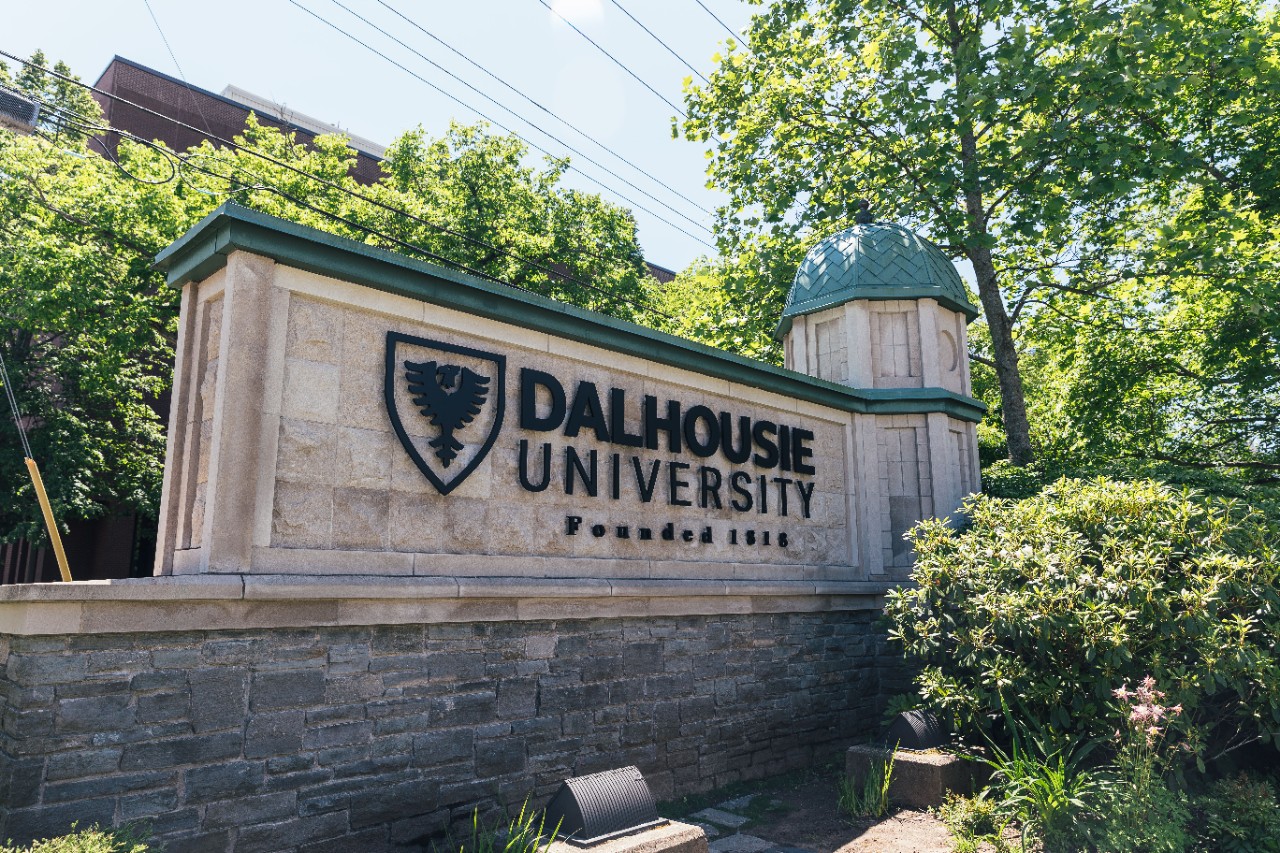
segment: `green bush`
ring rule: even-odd
[[[1277,802],[1275,789],[1268,782],[1261,780],[1254,781],[1243,775],[1235,779],[1221,781],[1214,785],[1209,794],[1199,799],[1197,805],[1204,819],[1198,823],[1200,829],[1198,850],[1215,853],[1280,853],[1280,806]]]
[[[96,825],[80,832],[72,825],[73,832],[69,835],[34,842],[29,846],[19,848],[10,845],[0,845],[0,853],[150,853],[146,837],[135,828],[102,829]]]
[[[956,842],[955,853],[978,853],[984,844],[989,844],[996,853],[1011,853],[1011,848],[1005,836],[1011,820],[1001,814],[994,800],[984,797],[968,798],[950,791],[936,812]]]
[[[1122,787],[1113,792],[1114,796],[1103,813],[1099,835],[1095,842],[1098,853],[1184,853],[1193,840],[1187,829],[1190,817],[1185,795],[1168,787],[1162,782],[1152,786],[1140,797],[1134,797]]]
[[[922,667],[917,683],[925,701],[963,728],[986,728],[1006,702],[1017,713],[1068,736],[1106,740],[1116,731],[1108,718],[1114,688],[1154,675],[1173,703],[1186,709],[1179,718],[1180,735],[1200,757],[1258,738],[1280,739],[1280,607],[1278,533],[1273,521],[1239,503],[1149,481],[1063,480],[1020,502],[975,495],[965,506],[968,528],[957,531],[936,520],[923,522],[911,533],[917,553],[916,586],[891,592],[886,609],[893,635]]]

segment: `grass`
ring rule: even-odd
[[[843,772],[838,774],[838,804],[841,811],[851,817],[864,818],[880,818],[889,811],[889,792],[895,759],[893,752],[886,752],[887,760],[872,761],[860,785],[855,784],[848,774]]]
[[[548,832],[544,832],[544,814],[530,809],[526,799],[517,817],[511,819],[506,826],[489,826],[480,818],[478,809],[473,810],[469,831],[460,838],[450,832],[442,843],[431,843],[432,853],[546,853],[559,829],[559,824]]]

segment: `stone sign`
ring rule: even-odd
[[[172,282],[184,291],[158,563],[163,574],[214,572],[388,575],[861,580],[886,574],[902,561],[901,533],[917,519],[954,510],[963,488],[977,485],[969,437],[982,408],[956,387],[910,387],[910,369],[928,348],[912,343],[910,324],[881,348],[902,350],[907,380],[853,389],[846,373],[823,380],[764,365],[525,293],[228,206],[161,256]],[[787,351],[806,350],[790,340],[811,326],[818,332],[813,349],[831,351],[831,326],[788,315]],[[963,334],[963,315],[927,298],[922,309],[957,318],[949,335]],[[933,437],[927,419],[942,423]]]

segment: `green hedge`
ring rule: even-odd
[[[1168,694],[1167,704],[1182,704],[1186,736],[1198,755],[1210,755],[1257,738],[1280,741],[1280,569],[1277,523],[1238,501],[1225,500],[1147,480],[1128,482],[1064,479],[1021,501],[975,495],[966,505],[967,527],[957,531],[937,521],[925,521],[911,533],[917,553],[916,586],[891,593],[886,609],[894,635],[923,667],[918,683],[925,703],[948,714],[960,727],[984,726],[1004,702],[1058,731],[1091,738],[1110,738],[1115,727],[1112,690],[1151,674]]]

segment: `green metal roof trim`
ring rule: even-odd
[[[978,314],[978,309],[969,302],[964,284],[951,261],[931,242],[908,229],[888,223],[857,224],[826,238],[811,248],[798,268],[775,337],[779,339],[789,331],[794,317],[832,307],[854,299],[887,300],[917,298],[932,298],[951,310],[964,313],[971,322]]]
[[[893,414],[940,412],[974,423],[980,420],[987,407],[976,399],[939,388],[909,389],[854,389],[732,354],[641,326],[294,223],[232,204],[222,205],[157,256],[155,264],[175,287],[202,280],[225,265],[227,255],[236,249],[269,257],[282,264],[360,284],[374,289],[462,311],[733,382],[747,385],[849,412]]]

